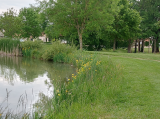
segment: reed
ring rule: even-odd
[[[20,41],[17,39],[5,38],[1,38],[0,41],[0,48],[1,54],[10,55],[14,55],[18,56],[20,53],[19,54],[20,48]]]

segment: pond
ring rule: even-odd
[[[0,56],[0,113],[8,112],[17,113],[15,114],[20,113],[32,110],[33,106],[34,105],[43,97],[52,98],[54,95],[54,86],[56,86],[63,83],[69,78],[71,78],[73,73],[75,74],[77,69],[69,64],[57,63],[55,63],[46,61],[42,61],[33,59],[29,59],[20,57],[12,57]]]

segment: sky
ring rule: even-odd
[[[17,10],[17,13],[21,8],[25,7],[29,7],[29,4],[33,4],[36,3],[35,0],[0,0],[0,14],[2,14],[2,12],[6,12],[7,10],[8,9],[13,7],[13,8]]]

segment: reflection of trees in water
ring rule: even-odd
[[[44,82],[51,94],[53,94],[53,84],[55,85],[59,84],[63,84],[64,82],[67,78],[71,78],[72,74],[76,72],[75,69],[68,64],[55,63],[51,62],[47,62],[34,59],[30,59],[19,57],[1,57],[0,55],[0,76],[1,78],[1,74],[4,79],[5,80],[9,83],[13,85],[20,80],[27,83],[28,82],[34,82],[34,80],[38,80],[36,78],[43,76],[47,78]],[[37,100],[35,100],[34,106],[37,107],[42,107],[35,110],[40,109],[44,109],[40,111],[43,111],[49,107],[47,106],[51,106],[52,98],[50,98],[54,95],[50,96],[48,95],[43,92],[41,92],[38,97],[40,98]],[[39,80],[41,80],[40,78]]]
[[[14,84],[18,78],[19,77],[21,81],[28,82],[32,82],[36,79],[34,78],[38,78],[38,76],[42,76],[45,72],[48,72],[48,77],[53,80],[54,78],[54,81],[63,81],[67,78],[71,78],[71,74],[74,73],[75,73],[75,69],[69,65],[67,64],[62,64],[58,63],[48,62],[32,59],[25,58],[19,57],[0,57],[0,74],[4,76],[4,77],[9,83]]]
[[[4,79],[5,80],[9,82],[7,83],[11,83],[9,84],[14,85],[14,82],[16,82],[17,76],[17,74],[15,72],[15,66],[17,70],[18,67],[19,68],[18,62],[18,58],[16,58],[15,56],[14,61],[9,57],[0,57],[0,74],[3,75]]]

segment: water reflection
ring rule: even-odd
[[[67,78],[71,78],[71,74],[75,72],[75,68],[74,68],[67,64],[63,64],[57,63],[48,62],[32,59],[28,59],[17,57],[4,57],[0,56],[0,108],[8,106],[10,107],[8,109],[14,110],[16,114],[17,110],[19,112],[23,110],[27,110],[31,108],[33,106],[30,104],[36,104],[41,100],[43,100],[41,98],[45,97],[49,98],[53,96],[54,86],[55,85],[59,82],[64,82]]]

